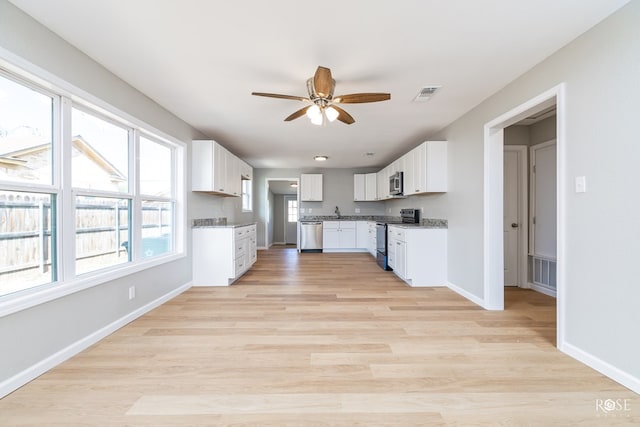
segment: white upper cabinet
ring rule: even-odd
[[[407,154],[411,156],[412,168],[408,168],[412,173],[405,172],[404,183],[404,195],[408,195],[435,192],[446,192],[448,188],[447,167],[447,141],[426,141]]]
[[[252,168],[216,142],[211,140],[196,140],[192,142],[192,191],[210,192],[226,196],[241,196],[241,180],[245,173],[252,177]]]
[[[376,176],[378,175],[374,172],[375,173],[359,174],[354,174],[354,201],[373,201],[377,200],[377,181]]]
[[[227,183],[226,181],[227,194],[234,196],[241,196],[241,183],[240,160],[227,150],[226,155],[226,163]]]
[[[301,201],[323,201],[323,174],[301,174],[300,188]]]
[[[391,174],[389,170],[389,167],[385,167],[385,168],[378,172],[376,177],[377,183],[377,195],[376,200],[385,200],[389,198],[389,178]]]
[[[354,201],[366,201],[366,174],[354,174]]]
[[[408,195],[413,194],[412,191],[415,187],[415,177],[414,154],[415,149],[403,155],[402,159],[403,169],[403,195]]]
[[[365,200],[369,201],[373,201],[377,200],[377,173],[368,173],[365,177]]]
[[[240,160],[240,170],[241,178],[245,180],[252,180],[253,178],[253,170],[252,166],[242,160]]]

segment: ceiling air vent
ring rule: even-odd
[[[419,93],[417,95],[414,99],[413,101],[416,102],[424,102],[429,100],[429,99],[442,87],[438,85],[434,85],[432,86],[426,86],[420,89]]]

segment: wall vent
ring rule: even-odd
[[[413,101],[416,102],[423,102],[428,100],[442,87],[438,85],[433,85],[431,86],[426,86],[420,89],[419,93],[417,95],[414,99]]]
[[[556,266],[557,268],[556,260],[537,256],[532,256],[530,259],[531,265],[530,265],[532,276],[532,282],[537,285],[542,286],[549,289],[556,290]]]

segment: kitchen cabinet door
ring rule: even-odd
[[[366,174],[354,174],[354,201],[363,201],[367,200],[366,197]]]
[[[426,141],[415,149],[414,163],[415,173],[415,190],[414,194],[420,193],[437,192],[447,192],[448,176],[447,141]]]
[[[364,249],[368,249],[369,235],[369,227],[367,221],[356,221],[356,237],[355,248]]]
[[[377,200],[377,173],[369,173],[365,175],[365,200],[369,201],[373,201]]]
[[[301,201],[323,201],[323,174],[301,174]]]

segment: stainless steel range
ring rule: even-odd
[[[385,270],[390,271],[393,269],[388,264],[388,224],[420,224],[420,210],[413,208],[405,208],[400,211],[401,221],[395,221],[377,222],[377,234],[376,238],[377,246],[376,262]]]

